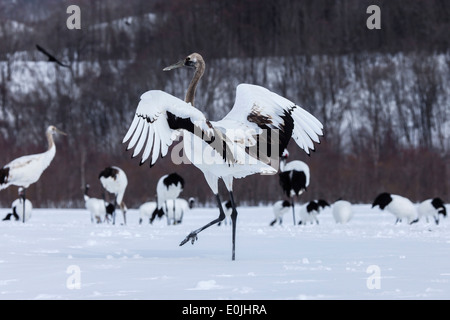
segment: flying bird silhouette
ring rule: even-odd
[[[43,48],[41,46],[37,45],[36,44],[36,48],[41,52],[48,57],[48,61],[51,62],[53,62],[63,67],[71,68],[70,67],[70,66],[66,64],[64,64]]]

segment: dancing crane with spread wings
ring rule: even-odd
[[[184,101],[165,92],[157,90],[146,91],[141,97],[131,124],[123,140],[124,143],[129,141],[127,150],[134,148],[133,157],[138,156],[143,149],[141,164],[150,158],[150,166],[154,165],[158,158],[167,154],[170,146],[183,134],[183,151],[191,163],[202,171],[209,186],[216,198],[219,211],[219,216],[207,224],[191,232],[179,245],[196,241],[201,231],[223,220],[225,216],[218,190],[219,178],[223,181],[228,191],[232,205],[232,260],[235,260],[235,244],[237,212],[233,193],[233,179],[255,174],[275,174],[279,168],[270,165],[269,156],[279,158],[292,137],[300,148],[309,154],[310,150],[314,150],[314,143],[318,143],[323,129],[321,122],[308,112],[294,103],[263,87],[249,84],[238,84],[234,106],[221,121],[209,121],[202,112],[193,106],[197,85],[205,70],[205,62],[200,54],[194,53],[163,70],[166,71],[182,67],[194,68],[195,72],[186,94]]]

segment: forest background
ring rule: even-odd
[[[163,68],[194,52],[200,52],[206,60],[206,72],[197,90],[196,105],[210,120],[219,120],[232,108],[237,84],[246,82],[264,86],[303,106],[324,123],[325,137],[310,158],[292,142],[289,146],[290,160],[304,160],[311,168],[311,184],[301,200],[324,198],[331,201],[341,198],[360,203],[370,203],[379,192],[386,191],[403,195],[415,201],[437,196],[450,200],[450,54],[449,50],[450,2],[443,0],[319,0],[309,1],[287,0],[234,0],[220,1],[198,0],[109,0],[105,1],[17,0],[1,0],[0,6],[0,166],[19,156],[44,151],[46,147],[45,128],[51,123],[68,133],[67,137],[57,137],[57,156],[38,182],[29,188],[28,194],[35,207],[83,207],[83,185],[90,183],[92,196],[102,197],[98,174],[105,166],[116,165],[126,171],[129,183],[124,200],[130,208],[154,199],[157,180],[166,173],[177,172],[187,181],[182,197],[195,197],[200,205],[210,204],[214,199],[200,171],[191,165],[174,165],[169,158],[160,159],[154,167],[139,166],[139,158],[132,159],[122,140],[130,124],[141,94],[150,89],[162,89],[182,99],[192,75],[191,69],[163,72]],[[235,182],[234,188],[240,205],[266,204],[284,198],[276,176],[252,176]],[[81,29],[69,30],[66,25],[68,5],[79,5],[81,12]],[[370,4],[381,8],[381,29],[369,30],[366,25]],[[71,67],[65,68],[46,61],[46,57],[35,48],[38,43]],[[17,196],[17,188],[11,187],[0,192],[0,205],[7,207]]]

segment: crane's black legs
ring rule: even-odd
[[[114,210],[113,215],[113,220],[112,224],[115,225],[116,214],[116,210]],[[118,207],[116,199],[114,201],[114,208],[116,209]]]
[[[294,198],[293,196],[289,197],[291,198],[291,202],[293,217],[293,221],[294,225],[296,225],[295,212],[294,202]]]
[[[224,220],[225,218],[225,214],[221,203],[220,196],[216,193],[216,198],[220,213],[218,217],[204,226],[192,232],[180,243],[180,247],[189,241],[193,244],[197,240],[197,236],[200,232],[209,227],[215,224]],[[232,260],[235,261],[235,254],[236,232],[236,225],[238,212],[237,212],[235,203],[233,193],[234,192],[230,191],[230,199],[232,206],[232,212],[230,217],[232,222]]]
[[[25,213],[26,215],[25,211],[26,195],[26,190],[27,189],[23,188],[23,213],[22,212],[23,216],[23,223],[25,223]]]
[[[175,201],[176,203],[175,199],[172,199],[173,203],[173,224],[175,225],[177,224],[176,215],[176,209],[175,204],[176,206]]]
[[[216,198],[220,213],[218,217],[214,220],[212,221],[200,228],[191,232],[180,244],[180,247],[189,241],[193,244],[197,238],[197,234],[204,230],[205,229],[225,219],[225,214],[221,204],[221,202],[219,194],[216,194]]]
[[[127,208],[124,202],[122,201],[120,205],[120,208],[123,214],[124,225],[128,224],[126,222],[126,216]]]
[[[235,259],[235,247],[236,229],[236,225],[238,212],[237,212],[235,203],[233,193],[232,191],[229,192],[230,196],[230,200],[232,205],[232,212],[230,218],[231,216],[232,226],[232,261],[236,260]]]
[[[112,224],[115,225],[116,215],[116,209],[118,208],[122,211],[123,217],[124,225],[126,225],[126,213],[127,209],[125,204],[123,201],[119,204],[118,205],[116,198],[114,201],[114,207],[115,209],[113,213],[113,220]]]
[[[164,201],[165,211],[167,223],[167,225],[170,225],[169,213],[168,211],[167,200]]]

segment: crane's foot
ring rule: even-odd
[[[180,243],[180,247],[181,246],[188,242],[188,241],[192,241],[191,242],[193,245],[195,241],[198,240],[197,234],[196,232],[192,232]]]

